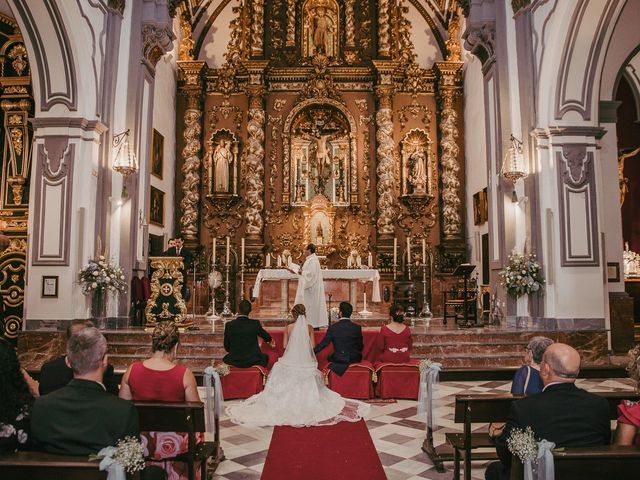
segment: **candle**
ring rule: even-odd
[[[212,265],[215,265],[216,261],[216,241],[217,241],[216,237],[213,238],[212,253]]]
[[[424,238],[422,240],[422,263],[425,264],[426,264],[426,242]]]
[[[228,235],[226,238],[226,264],[230,264],[230,238]]]
[[[266,257],[265,264],[266,268],[270,268],[271,264],[271,255],[272,254],[268,253],[264,256]]]
[[[394,237],[393,254],[393,264],[396,265],[397,265],[397,237]]]
[[[407,262],[408,264],[411,263],[411,237],[407,237]]]
[[[372,254],[370,251],[368,254],[368,267],[371,268],[372,268],[373,265]]]
[[[363,311],[366,312],[367,310],[367,294],[365,290],[364,295],[364,306]]]
[[[245,238],[242,238],[241,241],[241,264],[243,264],[244,266],[245,260]]]
[[[360,267],[361,265],[361,259],[360,255],[357,255],[356,259],[356,263],[357,267]]]
[[[280,255],[278,255],[277,260],[277,266],[279,269],[282,265],[282,259]]]
[[[347,268],[351,268],[352,266],[352,257],[350,254],[349,257],[347,259]]]

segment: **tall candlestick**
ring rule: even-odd
[[[396,265],[397,263],[397,237],[394,237],[393,254],[393,264]]]
[[[230,264],[230,238],[228,235],[226,238],[226,264]]]
[[[370,251],[368,254],[368,267],[371,268],[372,268],[373,264],[372,258],[372,254]]]
[[[270,268],[271,264],[271,254],[269,253],[266,254],[265,266],[266,268]]]
[[[426,242],[424,238],[422,240],[422,263],[425,264],[426,264]]]
[[[407,237],[407,264],[408,266],[411,262],[411,237]]]
[[[245,238],[242,238],[241,241],[241,264],[244,265],[245,261]]]
[[[216,261],[216,241],[217,241],[216,237],[213,238],[212,253],[212,265],[215,265]]]

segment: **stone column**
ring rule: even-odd
[[[249,100],[249,106],[247,128],[248,139],[247,154],[245,159],[246,173],[245,181],[247,206],[245,212],[245,232],[251,239],[258,240],[262,238],[264,227],[264,165],[265,115],[262,96],[264,92],[262,85],[255,85],[248,88]]]
[[[378,54],[382,57],[389,57],[391,53],[389,15],[390,4],[389,0],[379,0],[378,5]]]
[[[354,9],[354,0],[345,0],[345,19],[346,41],[346,48],[355,48],[355,32]]]
[[[295,28],[296,24],[295,20],[296,16],[296,4],[295,0],[287,0],[287,17],[286,40],[286,47],[295,47]]]
[[[251,4],[253,11],[251,29],[251,57],[262,57],[264,53],[263,47],[264,42],[263,38],[264,32],[264,0],[252,0]]]
[[[202,93],[203,89],[202,74],[205,67],[205,62],[199,61],[197,62],[178,62],[179,76],[179,91],[186,99],[186,106],[183,116],[183,132],[184,144],[181,154],[182,165],[181,170],[184,177],[182,184],[182,199],[180,203],[180,208],[182,215],[180,219],[180,231],[188,245],[193,245],[198,242],[199,224],[199,211],[201,167],[201,151],[202,145],[201,141],[202,123]]]

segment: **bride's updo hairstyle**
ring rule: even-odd
[[[402,305],[397,304],[393,304],[390,308],[389,312],[394,322],[401,323],[403,323],[405,315],[405,311]]]
[[[179,341],[179,332],[174,322],[165,321],[157,323],[152,335],[152,352],[160,351],[168,353]]]
[[[306,315],[306,309],[304,305],[305,304],[297,304],[292,308],[291,312],[294,320],[295,320],[301,315]]]

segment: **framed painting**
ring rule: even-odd
[[[484,223],[488,221],[488,190],[486,186],[484,189],[480,191],[480,215],[481,223]]]
[[[165,193],[151,185],[150,194],[150,206],[149,219],[150,223],[160,226],[164,226],[164,197]]]
[[[59,276],[42,276],[42,285],[41,296],[45,298],[58,298],[58,282]]]
[[[151,174],[155,176],[160,179],[164,178],[163,177],[163,163],[164,157],[163,153],[164,143],[164,137],[155,129],[153,129],[152,139],[151,162]]]
[[[620,282],[620,263],[616,262],[607,262],[607,281],[611,283]]]
[[[475,225],[479,225],[483,223],[482,219],[481,202],[481,192],[478,192],[473,195],[473,216]]]

